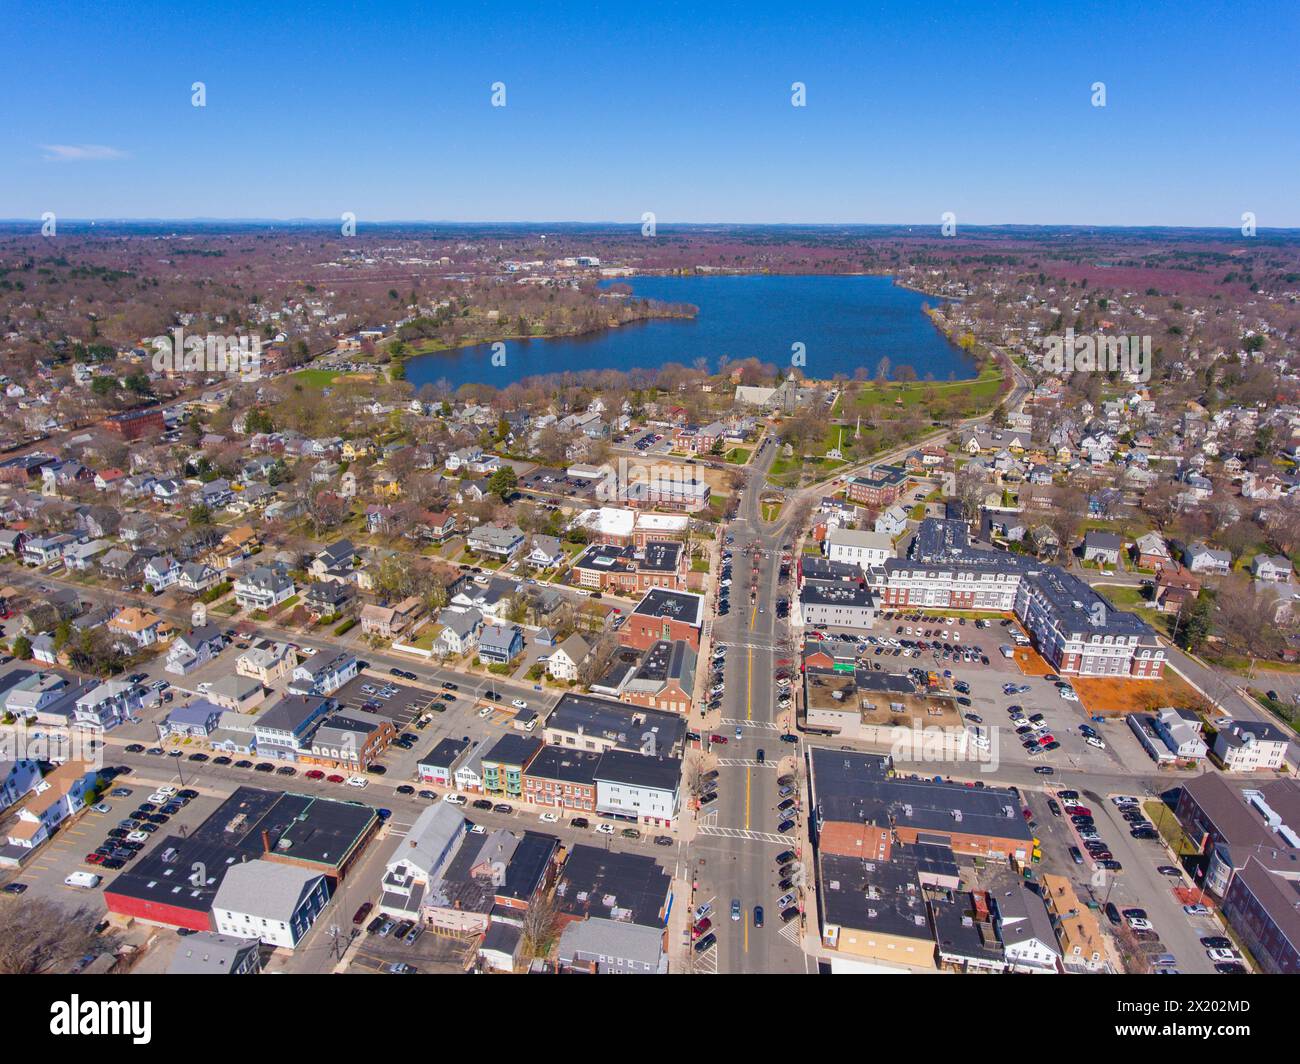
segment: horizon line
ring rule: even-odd
[[[341,219],[333,218],[248,216],[244,217],[199,216],[170,217],[144,216],[70,216],[59,220],[60,224],[190,224],[216,225],[281,225],[337,227]],[[1182,225],[1159,223],[1010,222],[980,223],[957,223],[958,233],[963,229],[989,230],[996,229],[1157,230],[1240,234],[1240,225]],[[764,221],[666,221],[655,219],[656,228],[807,228],[816,229],[849,228],[940,229],[944,222],[895,222],[835,221],[817,222]],[[432,225],[459,226],[514,226],[600,227],[640,229],[642,221],[530,219],[495,220],[409,219],[356,220],[357,227]],[[42,218],[13,217],[0,219],[0,226],[40,226]],[[1256,233],[1300,233],[1300,226],[1256,226]]]

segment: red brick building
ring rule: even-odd
[[[161,407],[150,407],[119,413],[106,418],[102,424],[105,429],[126,441],[133,441],[160,436],[165,432],[165,422]]]

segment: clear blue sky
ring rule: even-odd
[[[0,218],[91,217],[333,218],[352,210],[360,220],[637,221],[650,210],[663,222],[932,222],[952,210],[960,224],[1058,223],[1238,226],[1242,211],[1255,211],[1260,227],[1300,226],[1300,5],[1293,0],[1209,2],[797,4],[592,4],[342,2],[171,4],[132,2],[6,4],[4,61],[0,71]],[[208,107],[190,106],[193,81],[207,83]],[[807,108],[789,104],[793,81],[807,83]],[[507,107],[490,107],[490,85],[506,83]],[[1089,105],[1094,81],[1106,83],[1106,108]]]

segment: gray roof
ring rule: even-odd
[[[259,859],[234,864],[227,870],[213,902],[214,908],[288,923],[304,897],[314,889],[316,881],[323,878],[320,873],[290,865]]]
[[[401,859],[421,869],[429,876],[437,871],[436,863],[443,857],[452,841],[465,831],[465,818],[452,806],[446,803],[439,803],[423,810],[411,828],[394,856],[394,860]]]
[[[242,938],[211,932],[198,932],[180,940],[166,974],[228,974],[237,966],[242,955],[248,951],[260,949],[259,940]]]
[[[568,923],[559,939],[559,955],[562,962],[572,961],[577,954],[604,959],[622,959],[657,968],[662,954],[662,928],[596,917],[586,919]]]

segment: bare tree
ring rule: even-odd
[[[559,938],[560,924],[560,913],[553,895],[547,895],[537,898],[527,909],[522,922],[522,934],[524,954],[527,959],[544,959],[549,956]]]
[[[99,940],[94,931],[97,916],[87,907],[68,908],[48,899],[20,899],[4,895],[0,900],[0,975],[32,975],[62,972],[93,948]]]

